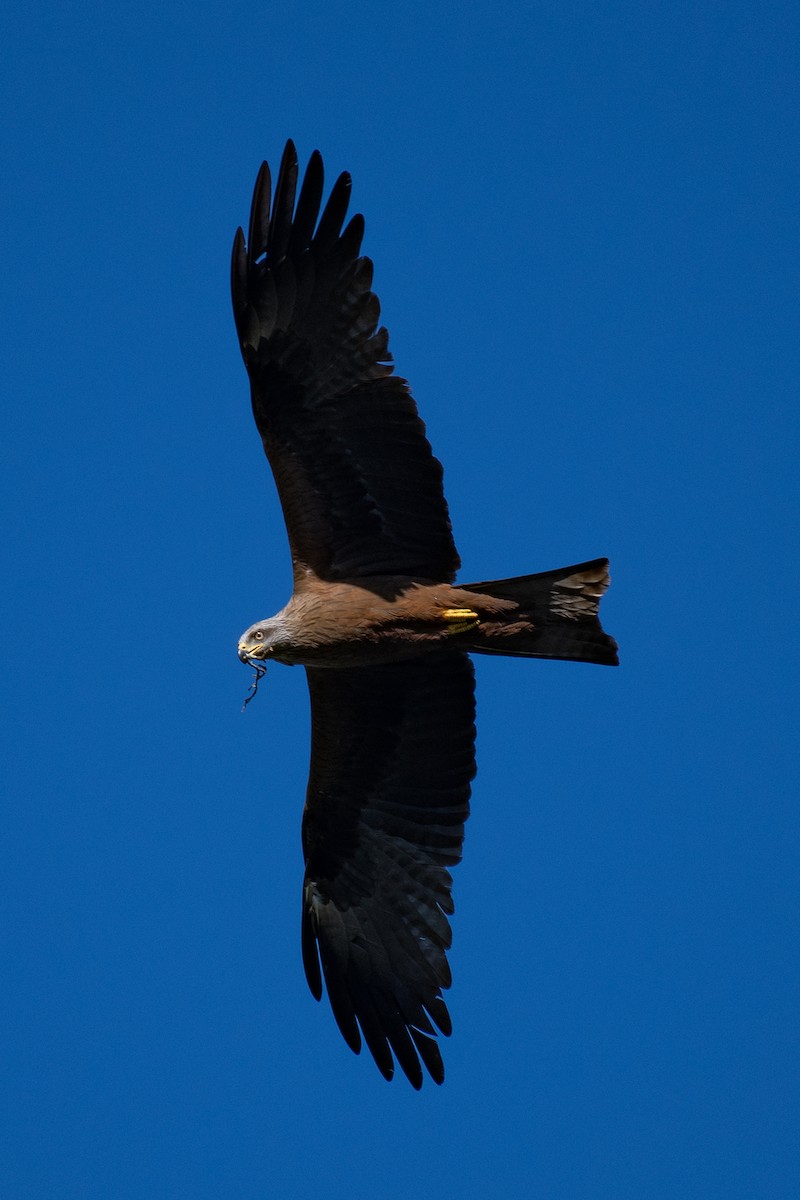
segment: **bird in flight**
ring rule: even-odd
[[[273,195],[269,167],[263,163],[255,186],[247,238],[237,230],[232,254],[232,295],[237,334],[250,382],[253,413],[277,486],[290,543],[294,583],[291,600],[277,615],[254,623],[239,640],[239,658],[262,674],[268,661],[305,666],[310,694],[312,731],[310,770],[302,826],[305,872],[302,903],[302,954],[308,985],[319,1000],[324,979],[333,1014],[346,1043],[358,1054],[363,1039],[385,1079],[392,1079],[396,1061],[415,1089],[423,1082],[422,1064],[437,1084],[445,1078],[437,1033],[451,1034],[451,1020],[441,992],[452,983],[446,952],[451,945],[452,869],[460,860],[475,763],[474,653],[617,664],[617,644],[601,627],[597,608],[609,581],[606,558],[517,578],[456,585],[459,563],[444,495],[441,465],[432,452],[406,380],[394,374],[370,259],[359,254],[365,224],[360,214],[345,222],[352,184],[347,172],[338,177],[323,209],[323,163],[313,152],[298,194],[298,158],[292,141],[286,143]]]

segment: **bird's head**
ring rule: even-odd
[[[272,656],[277,647],[287,642],[287,633],[282,621],[277,617],[263,620],[254,624],[241,635],[238,644],[238,656],[243,663],[250,663],[256,661],[262,661]]]

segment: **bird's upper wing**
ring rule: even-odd
[[[306,866],[303,903],[302,940],[305,971],[313,995],[321,997],[323,976],[335,1018],[348,1045],[358,1053],[362,1035],[384,1077],[393,1077],[393,1053],[409,1080],[418,1089],[423,1079],[420,1058],[435,1081],[441,1083],[444,1072],[433,1023],[446,1035],[451,1030],[449,1015],[441,993],[451,983],[446,951],[452,941],[448,915],[453,912],[449,867],[459,862],[469,807],[470,782],[475,773],[474,676],[470,659],[456,651],[388,665],[341,669],[307,668],[312,710],[312,757],[302,835]]]
[[[270,215],[271,176],[265,162],[255,185],[247,244],[241,229],[236,233],[232,262],[233,309],[242,352],[251,382],[253,412],[276,480],[288,530],[297,584],[301,585],[305,566],[328,581],[393,573],[451,580],[459,565],[442,488],[442,467],[432,453],[406,381],[393,375],[386,330],[378,327],[380,304],[371,289],[372,261],[359,255],[364,219],[357,214],[342,231],[351,189],[350,175],[340,175],[320,216],[324,169],[318,151],[313,153],[295,206],[299,161],[290,141],[283,156]]]

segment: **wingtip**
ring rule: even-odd
[[[293,141],[288,139],[281,160],[277,179],[267,240],[267,256],[276,263],[285,256],[288,246],[291,232],[299,170],[298,156]]]
[[[294,141],[289,137],[285,145],[281,160],[279,171],[279,176],[284,175],[287,170],[296,169],[299,165],[298,155]]]
[[[353,184],[352,177],[349,171],[345,170],[340,175],[336,181],[333,191],[335,191],[342,195],[346,200],[347,204],[349,204]]]
[[[352,179],[348,171],[344,171],[337,178],[332,188],[315,233],[313,242],[320,249],[326,249],[333,245],[340,237],[343,223],[348,209],[352,187]]]
[[[246,251],[245,237],[243,229],[240,225],[235,232],[232,248],[232,263],[238,263],[242,256]]]
[[[263,161],[257,175],[252,199],[247,244],[248,263],[251,265],[265,252],[270,220],[271,189],[271,175],[268,163]]]
[[[236,232],[233,243],[231,259],[231,274],[230,279],[232,303],[237,331],[241,340],[244,332],[243,323],[243,316],[247,302],[247,279],[248,275],[247,254],[243,229],[239,227]]]

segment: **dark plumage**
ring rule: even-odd
[[[359,255],[364,221],[357,215],[344,227],[351,186],[347,173],[338,178],[320,216],[324,172],[318,152],[312,155],[298,198],[298,158],[290,141],[283,155],[272,206],[269,168],[264,163],[256,183],[247,242],[237,230],[232,259],[232,293],[237,332],[251,384],[253,412],[279,491],[292,553],[295,592],[282,612],[251,627],[239,642],[242,661],[302,663],[307,669],[312,711],[312,754],[302,836],[306,864],[302,926],[303,961],[311,991],[320,998],[323,977],[337,1023],[350,1048],[359,1051],[362,1035],[382,1074],[391,1079],[396,1060],[415,1088],[422,1085],[422,1064],[437,1083],[445,1076],[435,1031],[450,1034],[450,1019],[441,992],[450,985],[451,867],[459,862],[474,772],[474,675],[468,652],[617,663],[616,644],[602,629],[596,611],[608,583],[606,559],[520,578],[456,586],[457,555],[442,487],[442,465],[434,458],[406,381],[394,374],[368,259]]]

